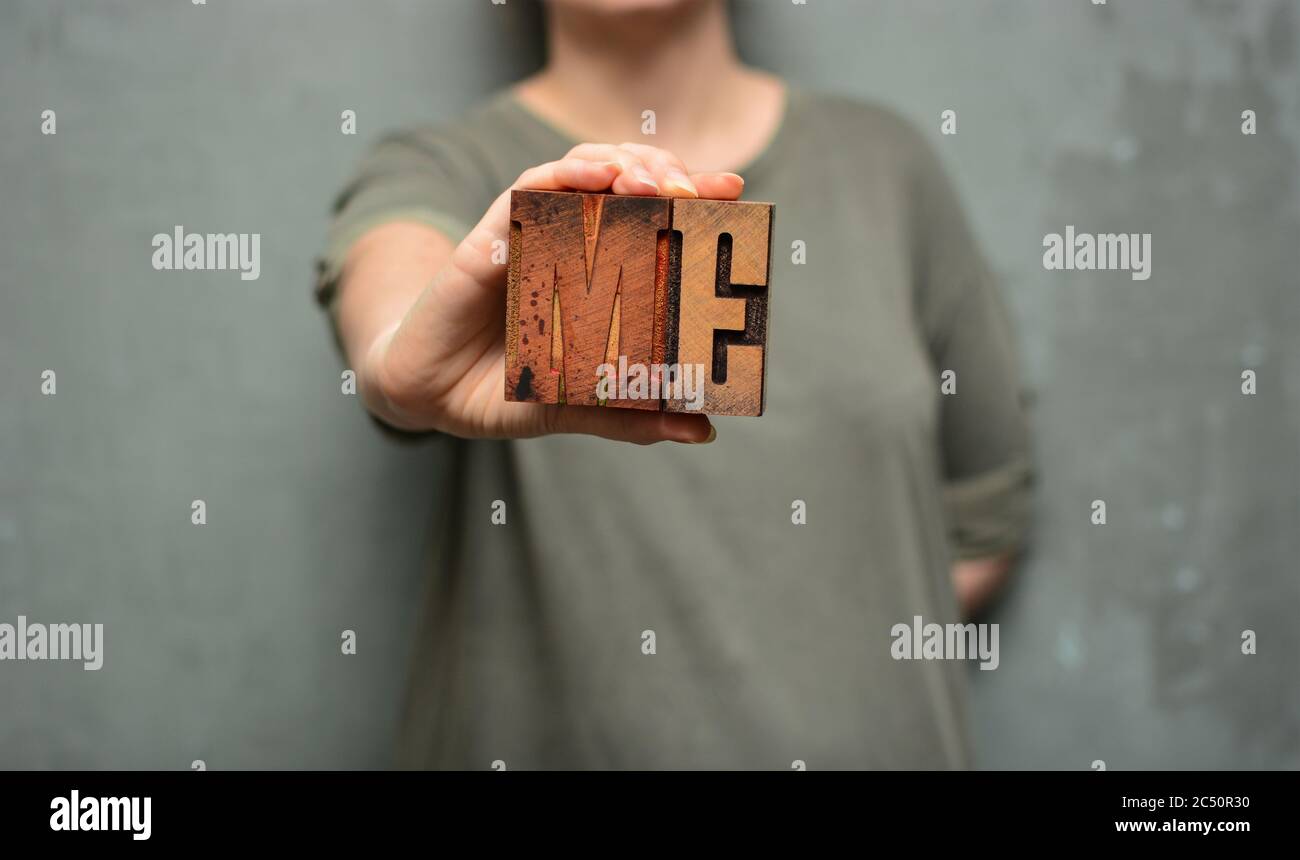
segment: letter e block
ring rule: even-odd
[[[669,362],[704,365],[705,387],[702,413],[718,415],[762,415],[764,406],[771,239],[775,207],[770,203],[677,199],[673,202],[672,223],[674,232],[680,235],[680,286],[676,293],[676,307],[670,307],[669,320],[670,332],[676,331],[676,342],[668,345]],[[685,400],[667,399],[664,408],[670,411],[688,411]]]

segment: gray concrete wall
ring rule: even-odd
[[[386,767],[403,686],[426,518],[439,451],[386,442],[339,391],[339,364],[308,289],[331,195],[364,146],[383,128],[450,115],[539,61],[524,3],[306,0],[184,2],[19,0],[0,8],[0,621],[96,619],[111,629],[107,667],[96,674],[71,664],[0,664],[0,767],[273,767]],[[889,103],[929,130],[962,191],[1015,310],[1035,404],[1040,483],[1035,551],[1002,608],[1001,668],[972,676],[980,764],[989,767],[1289,767],[1300,766],[1300,202],[1296,181],[1300,141],[1300,6],[1292,0],[1051,2],[1040,0],[811,0],[737,4],[745,57],[802,83]],[[1042,271],[1042,235],[1065,227],[1152,232],[1156,274],[1148,282]],[[173,225],[263,233],[261,279],[247,282],[228,272],[161,273],[150,268],[150,236]],[[1235,645],[1243,628],[1258,632],[1260,653],[1246,658]],[[340,657],[339,631],[358,631],[360,654]],[[958,135],[939,136],[939,112],[958,110]],[[360,135],[339,134],[339,112],[357,110]],[[1089,525],[1090,501],[1108,500],[1108,525]],[[1258,135],[1240,135],[1240,112],[1258,111]],[[1258,371],[1258,395],[1240,394],[1242,369]],[[208,502],[208,525],[190,525],[192,499]],[[57,111],[57,135],[39,134],[43,109]],[[41,396],[42,370],[57,370],[57,395]]]

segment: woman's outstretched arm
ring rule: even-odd
[[[336,310],[340,339],[357,376],[359,390],[368,409],[384,423],[406,431],[434,430],[468,438],[522,438],[555,433],[582,433],[643,444],[661,441],[704,442],[713,435],[709,420],[701,415],[509,402],[504,399],[504,327],[506,266],[493,260],[494,252],[509,236],[509,189],[504,191],[458,245],[431,226],[413,221],[390,221],[367,230],[350,248],[340,276]],[[688,175],[684,164],[668,151],[637,144],[580,144],[563,159],[527,169],[510,188],[738,199],[744,180],[729,172]]]

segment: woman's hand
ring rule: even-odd
[[[504,334],[506,266],[493,261],[494,243],[509,239],[509,189],[501,194],[466,238],[455,248],[437,230],[413,223],[393,223],[375,228],[358,241],[348,256],[339,302],[340,328],[368,408],[388,424],[404,430],[437,430],[468,438],[522,438],[554,433],[582,433],[644,444],[660,441],[701,442],[713,439],[713,430],[706,416],[615,408],[568,406],[511,402],[504,400]],[[741,194],[743,180],[733,173],[688,174],[685,165],[670,152],[650,146],[626,143],[621,145],[579,144],[562,159],[525,170],[511,188],[734,200]]]

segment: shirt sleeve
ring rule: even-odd
[[[368,152],[350,180],[335,199],[325,249],[317,259],[316,298],[324,307],[330,307],[336,292],[338,279],[350,248],[365,232],[389,221],[417,221],[434,227],[454,242],[460,242],[478,220],[500,188],[493,191],[484,166],[470,147],[462,144],[452,135],[431,128],[390,134],[379,141]]]
[[[913,179],[914,220],[912,226],[917,311],[927,344],[941,388],[940,405],[940,438],[945,484],[944,499],[956,558],[978,558],[1016,550],[1027,537],[1032,473],[1024,394],[1021,387],[1015,335],[1002,295],[974,237],[954,189],[934,154],[917,134],[913,151],[917,158]]]

